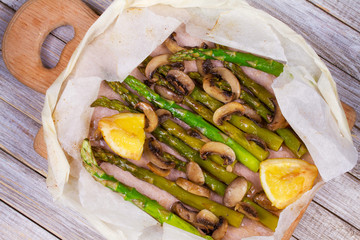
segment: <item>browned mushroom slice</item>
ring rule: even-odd
[[[203,87],[205,91],[206,92],[211,96],[217,99],[222,102],[226,103],[239,98],[241,90],[240,84],[238,80],[234,74],[229,70],[223,67],[220,67],[216,68],[211,69],[213,74],[207,74],[206,74],[203,79]],[[231,93],[222,90],[215,86],[214,82],[212,81],[213,75],[214,74],[219,75],[220,75],[222,79],[228,82],[231,88]]]
[[[170,55],[168,54],[164,54],[155,57],[150,60],[145,69],[145,75],[147,79],[151,79],[153,74],[156,70],[159,67],[163,65],[169,64],[170,63],[168,60],[168,59]]]
[[[224,120],[229,120],[232,114],[237,113],[241,113],[242,115],[245,111],[245,110],[244,106],[241,103],[237,102],[231,102],[222,106],[215,111],[213,116],[213,120],[216,125],[222,125]]]
[[[178,70],[170,70],[167,75],[166,77],[169,82],[175,87],[178,92],[184,95],[187,95],[191,93],[195,87],[195,85],[193,81],[187,74],[182,71]]]
[[[199,139],[203,141],[204,142],[210,142],[210,139],[209,139],[202,134],[197,130],[193,128],[191,128],[187,130],[187,134],[191,136]]]
[[[212,237],[215,240],[219,240],[223,239],[226,233],[228,228],[228,224],[227,220],[221,217],[219,218],[219,222],[216,230],[213,232]]]
[[[187,208],[180,202],[176,202],[172,205],[171,209],[173,212],[183,219],[191,223],[196,223],[196,217],[198,213]]]
[[[219,222],[219,218],[207,209],[203,209],[196,215],[196,219],[197,223],[196,226],[201,229],[204,233],[209,234],[210,234],[214,231],[216,227]]]
[[[224,205],[228,207],[235,207],[237,203],[241,202],[242,200],[245,196],[248,190],[249,186],[249,182],[243,177],[238,177],[232,182],[226,188],[223,200]]]
[[[255,203],[256,203],[262,207],[268,210],[273,211],[278,211],[279,209],[272,205],[271,201],[269,200],[264,192],[260,192],[255,195],[253,199]]]
[[[152,172],[158,175],[163,177],[167,177],[170,174],[171,170],[172,169],[162,169],[153,164],[154,163],[149,162],[147,165]]]
[[[202,186],[196,184],[186,179],[182,178],[178,178],[176,181],[176,184],[185,190],[196,195],[205,197],[209,198],[210,196],[210,190]]]
[[[245,138],[249,141],[251,141],[255,142],[255,143],[266,151],[268,150],[266,143],[264,140],[253,134],[246,133],[244,134]]]
[[[159,168],[169,170],[174,168],[176,164],[174,162],[164,159],[162,155],[163,155],[162,147],[158,141],[151,137],[146,140],[144,148],[144,151],[150,162]]]
[[[204,184],[205,180],[204,174],[201,168],[197,163],[191,161],[187,163],[186,168],[186,174],[188,179],[193,182],[197,184],[202,185]]]
[[[169,51],[173,53],[183,50],[184,50],[186,49],[178,45],[175,39],[176,34],[174,31],[165,41],[165,43],[164,41],[166,47],[167,47]]]
[[[274,117],[271,123],[267,125],[267,128],[272,131],[275,131],[280,128],[284,128],[288,126],[288,124],[286,120],[282,114],[282,113],[278,104],[277,101],[274,100],[275,112]]]
[[[215,154],[219,155],[220,157],[224,159],[224,165],[229,165],[233,163],[235,161],[236,157],[235,152],[228,146],[222,143],[218,142],[206,142],[208,143],[204,144],[200,150],[200,155],[202,159],[206,159],[208,155]]]
[[[159,109],[154,112],[157,114],[159,123],[162,123],[173,116],[172,115],[168,110],[163,109]]]
[[[207,59],[208,60],[196,60],[196,65],[199,73],[203,76],[204,76],[209,73],[210,73],[210,72],[213,67],[211,60]]]
[[[241,202],[237,204],[236,203],[235,210],[238,211],[243,214],[248,218],[252,220],[259,221],[259,215],[255,208],[249,204],[245,202]]]
[[[257,192],[256,187],[255,189],[254,185],[251,185],[251,186],[247,192],[247,195],[245,195],[249,198],[253,198]]]
[[[147,132],[151,132],[156,129],[156,128],[158,125],[158,117],[155,112],[151,105],[147,103],[143,102],[140,102],[135,105],[136,110],[137,109],[139,109],[145,114],[146,118],[145,131]]]
[[[182,102],[183,98],[184,97],[178,94],[177,94],[171,90],[164,86],[159,85],[155,85],[154,89],[156,93],[157,93],[163,97],[168,100],[171,100],[177,102],[177,103]]]

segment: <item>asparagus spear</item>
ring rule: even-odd
[[[182,156],[189,160],[189,161],[193,161],[200,165],[204,169],[215,176],[220,180],[227,184],[231,183],[238,176],[234,174],[225,170],[223,167],[216,163],[211,161],[204,161],[200,156],[199,152],[193,149],[177,138],[172,136],[166,131],[159,127],[152,132],[152,133],[155,138],[169,146],[178,152]],[[219,194],[222,195],[224,194]]]
[[[202,236],[198,230],[193,226],[173,213],[167,210],[158,203],[158,202],[147,197],[138,192],[135,188],[131,188],[123,184],[117,180],[112,176],[106,174],[98,165],[95,159],[88,139],[84,139],[81,150],[81,156],[83,160],[83,164],[86,170],[92,175],[94,179],[110,189],[121,194],[125,200],[129,201],[141,209],[146,212],[162,224],[165,222],[166,223],[207,239],[213,239],[208,236]]]
[[[104,96],[94,101],[91,105],[91,107],[103,107],[119,111],[120,112],[126,111],[135,113],[136,111],[132,108],[129,107],[125,105],[120,101],[115,99],[111,100]]]
[[[257,172],[259,168],[259,161],[252,155],[240,145],[231,138],[227,137],[220,133],[218,129],[204,120],[204,119],[197,115],[183,108],[172,101],[168,101],[161,97],[153,91],[140,81],[132,76],[128,76],[124,81],[133,89],[135,90],[149,101],[157,105],[158,107],[163,108],[171,112],[174,117],[178,118],[186,123],[192,127],[196,128],[203,134],[211,140],[221,142],[227,145],[233,149],[237,157],[237,159],[250,169],[255,172]]]
[[[91,106],[95,105],[110,108],[114,110],[123,111],[123,109],[129,109],[134,112],[138,112],[133,109],[126,106],[118,100],[110,100],[106,98],[100,98],[95,101]],[[223,196],[226,188],[226,185],[221,182],[213,177],[209,173],[204,172],[205,184],[213,191],[222,196]],[[219,175],[219,179],[226,183],[232,179],[232,174],[228,173],[223,169],[219,166],[214,164],[210,164],[210,162],[206,162],[201,160],[201,163],[206,166],[206,169],[210,170],[210,172],[216,175]],[[184,170],[185,172],[185,163],[177,159],[169,153],[164,153],[164,157],[176,163],[176,168],[181,171]],[[110,105],[115,102],[117,104]],[[193,159],[188,159],[191,160]]]
[[[282,73],[284,65],[281,63],[274,60],[262,58],[248,53],[238,52],[221,49],[212,49],[192,48],[194,49],[184,50],[180,51],[169,57],[170,62],[179,62],[184,61],[213,59],[217,60],[230,62],[238,64],[242,66],[246,66],[250,67],[278,76]]]
[[[252,201],[252,200],[246,197],[242,200],[245,202],[249,204],[253,207],[254,207],[257,212],[258,213],[260,222],[264,225],[269,228],[273,231],[275,231],[276,228],[278,223],[278,217],[268,211]]]
[[[167,152],[163,152],[163,157],[168,161],[174,162],[175,164],[175,169],[180,170],[178,171],[186,172],[186,162],[180,160],[173,155]]]
[[[273,150],[278,151],[281,146],[283,139],[271,131],[267,129],[259,127],[258,125],[249,119],[244,116],[232,115],[229,122],[243,131],[247,133],[253,134],[264,140],[268,147]],[[199,89],[200,88],[195,88],[190,96],[201,103],[210,108],[213,112],[224,104],[213,98],[205,92]]]
[[[268,123],[272,122],[273,117],[273,113],[262,104],[259,99],[258,99],[246,91],[242,89],[241,93],[239,98],[243,100],[245,102],[252,108]],[[200,85],[202,86],[203,80],[202,76],[199,73],[195,72],[191,72],[187,74]],[[215,82],[215,85],[221,89],[227,91],[231,91],[231,87],[230,86],[226,81],[220,80],[222,81]]]
[[[197,138],[191,136],[187,134],[186,130],[184,129],[179,125],[173,121],[169,119],[165,121],[161,124],[161,125],[164,129],[172,135],[178,138],[192,148],[198,151],[201,149],[201,147],[206,143],[201,140]],[[220,156],[216,155],[212,155],[208,157],[214,162],[225,167],[227,165],[223,165],[224,161]],[[231,165],[234,166],[235,162]]]
[[[216,127],[229,136],[251,153],[259,160],[261,161],[267,158],[269,154],[269,152],[265,150],[258,145],[254,142],[250,141],[250,142],[245,138],[244,133],[237,128],[233,125],[228,122],[224,122],[223,124]],[[213,112],[209,109],[204,106],[193,99],[192,97],[186,96],[184,99],[184,103],[209,122],[215,125],[213,121]]]
[[[228,62],[224,62],[224,66],[230,69],[233,73],[239,80],[241,84],[248,88],[255,96],[259,98],[259,100],[263,102],[271,111],[275,111],[275,107],[273,101],[275,98],[274,96],[261,85],[257,83],[253,80],[248,77],[243,71],[239,65],[232,63]]]
[[[131,92],[126,88],[119,82],[113,82],[105,81],[109,87],[111,87],[113,90],[114,91],[119,94],[121,98],[127,102],[130,106],[134,108],[137,103],[141,101],[139,97]]]
[[[198,196],[190,193],[178,186],[173,182],[155,174],[148,170],[137,166],[122,158],[111,153],[105,151],[101,149],[93,149],[94,154],[95,158],[100,160],[109,162],[121,168],[122,170],[130,172],[132,175],[142,180],[152,184],[163,190],[164,190],[171,194],[184,203],[199,210],[207,209],[216,215],[216,216],[225,218],[232,226],[236,227],[240,227],[243,217],[244,216],[240,213],[230,209],[207,198]]]
[[[276,130],[280,137],[284,139],[284,142],[287,147],[294,153],[296,157],[300,158],[307,152],[307,148],[306,147],[291,130],[286,128]]]
[[[203,171],[204,176],[205,180],[205,184],[213,191],[220,195],[220,196],[224,196],[225,192],[227,186],[215,178],[205,171]],[[186,162],[182,161],[178,159],[170,153],[164,152],[163,155],[163,157],[169,161],[175,162],[175,169],[180,170],[178,171],[186,172]]]

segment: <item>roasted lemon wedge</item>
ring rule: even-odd
[[[98,124],[98,128],[101,132],[104,139],[110,148],[117,154],[122,157],[131,159],[135,160],[139,160],[142,155],[145,138],[145,133],[144,129],[145,125],[145,118],[144,114],[136,113],[121,113],[109,117],[105,117],[100,120]]]
[[[308,162],[298,159],[283,158],[281,159],[269,159],[261,162],[259,171],[261,183],[265,193],[274,206],[279,209],[282,209],[297,200],[305,192],[311,189],[318,174],[318,171],[315,165],[309,164]]]

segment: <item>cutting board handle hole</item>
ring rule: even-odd
[[[51,69],[55,67],[59,61],[62,52],[67,43],[74,38],[75,34],[74,28],[70,25],[65,25],[58,27],[51,31],[46,38],[43,43],[41,48],[40,55],[43,66],[48,69]]]

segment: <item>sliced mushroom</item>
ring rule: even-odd
[[[205,144],[204,144],[200,150],[200,155],[202,159],[206,159],[208,155],[214,154],[218,154],[220,157],[224,159],[224,165],[229,165],[233,163],[235,161],[236,157],[235,152],[228,146],[222,143],[218,142],[209,142]]]
[[[251,186],[248,191],[246,196],[249,198],[253,198],[255,195],[257,191],[255,187],[253,186],[255,185],[251,185]]]
[[[226,91],[224,91],[215,86],[215,85],[212,79],[213,77],[213,75],[212,74],[208,74],[204,76],[203,81],[203,87],[204,91],[214,98],[220,101],[225,103],[230,102],[234,99],[234,95],[230,92]]]
[[[165,65],[170,63],[168,59],[170,55],[168,54],[164,54],[155,57],[151,59],[149,63],[147,65],[145,69],[145,75],[147,79],[151,79],[153,74],[159,66]]]
[[[197,130],[193,128],[191,128],[187,130],[187,134],[191,136],[199,139],[205,142],[210,142],[210,139],[209,139],[202,134]]]
[[[164,41],[166,47],[167,47],[169,51],[173,53],[183,50],[184,50],[186,49],[178,45],[175,38],[176,34],[174,31],[165,41],[165,43]]]
[[[234,99],[238,99],[240,96],[241,91],[241,87],[239,82],[235,75],[228,69],[223,67],[216,67],[218,68],[213,68],[212,71],[213,72],[220,75],[222,79],[226,81],[229,84],[234,95]]]
[[[178,70],[170,70],[167,75],[166,77],[169,82],[175,87],[178,92],[184,95],[187,95],[191,93],[195,87],[195,85],[193,81],[187,74],[182,71]]]
[[[158,117],[155,112],[151,105],[147,103],[143,102],[140,102],[135,105],[136,110],[137,109],[140,109],[145,114],[146,118],[147,122],[146,120],[145,129],[143,129],[147,132],[151,132],[154,130],[155,130],[158,125]]]
[[[162,169],[158,167],[151,162],[150,161],[147,165],[152,172],[160,176],[165,177],[169,175],[171,171],[171,169]]]
[[[192,161],[191,161],[187,163],[186,168],[186,174],[188,179],[193,182],[197,184],[202,185],[205,183],[205,179],[204,174],[200,166],[196,163]]]
[[[245,111],[245,109],[243,105],[238,102],[231,102],[222,106],[215,111],[213,116],[213,120],[216,125],[222,125],[224,120],[229,120],[232,114],[237,113],[241,113],[242,115]]]
[[[213,67],[212,63],[210,59],[206,59],[208,60],[196,60],[196,65],[199,73],[203,76],[204,76],[209,73],[210,73],[210,72]]]
[[[245,138],[249,141],[251,141],[255,142],[255,143],[266,151],[268,150],[267,146],[265,141],[259,137],[253,134],[246,133],[244,134]]]
[[[245,196],[248,190],[249,186],[249,182],[243,177],[238,177],[232,182],[228,185],[225,191],[223,202],[226,207],[235,207],[237,203],[241,202],[242,200]]]
[[[171,161],[166,160],[163,156],[163,153],[162,148],[159,142],[152,137],[146,140],[144,148],[145,153],[149,159],[150,162],[159,168],[169,170],[175,168],[175,163]]]
[[[229,70],[223,67],[212,68],[212,74],[206,74],[203,79],[203,87],[206,92],[211,96],[225,103],[230,102],[235,99],[239,98],[241,90],[240,84],[238,80],[234,74]],[[216,87],[212,80],[213,76],[213,74],[218,75],[229,84],[232,92],[230,93],[226,91],[223,91]]]
[[[172,115],[168,110],[163,109],[159,109],[155,111],[158,117],[159,124],[160,123],[162,123],[173,116]]]
[[[275,131],[280,128],[284,128],[288,126],[288,124],[286,120],[282,114],[282,113],[278,104],[277,101],[274,100],[275,112],[274,117],[271,123],[267,125],[267,128],[272,131]]]
[[[259,221],[259,215],[255,208],[248,203],[244,202],[241,202],[237,204],[236,203],[235,210],[238,211],[243,214],[248,218],[252,220]]]
[[[196,184],[186,179],[182,178],[178,178],[176,181],[176,184],[185,190],[196,195],[205,197],[209,198],[210,196],[210,190],[202,186]]]
[[[227,220],[221,217],[219,219],[219,224],[218,222],[217,228],[212,234],[212,238],[215,240],[219,240],[223,239],[226,233],[228,228],[228,224]]]
[[[171,90],[166,87],[159,85],[155,85],[154,89],[156,93],[157,93],[163,97],[168,100],[171,100],[177,102],[177,103],[182,102],[183,98],[184,97],[178,94],[177,94]]]
[[[253,199],[255,203],[256,203],[262,207],[268,210],[273,211],[278,211],[279,209],[272,205],[271,201],[269,200],[264,192],[260,192],[255,195]]]
[[[176,202],[172,205],[171,210],[175,213],[180,217],[185,220],[191,223],[196,223],[196,217],[198,213],[187,208],[180,202]]]
[[[207,234],[211,234],[215,229],[217,225],[219,222],[219,218],[214,214],[210,211],[206,209],[202,209],[196,216],[196,220],[197,222],[196,226],[198,226],[201,230]]]

